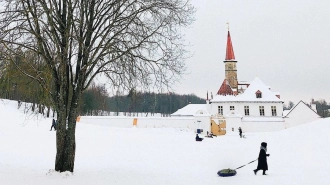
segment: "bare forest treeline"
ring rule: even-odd
[[[1,63],[2,65],[0,69],[0,98],[14,100],[18,100],[18,106],[20,106],[22,102],[26,102],[31,103],[31,107],[26,107],[29,109],[38,113],[44,114],[47,118],[51,116],[54,117],[54,109],[52,109],[51,101],[49,96],[36,80],[27,77],[23,74],[15,67],[13,63],[2,61]],[[20,66],[18,67],[24,68],[26,64],[22,60],[20,56],[15,56],[15,65]],[[39,64],[38,67],[45,75],[44,80],[49,82],[49,78],[46,76],[50,76],[49,72],[45,69],[43,65]],[[51,114],[49,113],[53,110]],[[33,58],[30,59],[33,60]]]
[[[318,114],[322,117],[330,117],[330,111],[329,113],[330,108],[330,104],[328,103],[323,99],[320,100],[316,101],[315,100],[316,105],[316,109]]]
[[[104,115],[104,112],[125,112],[129,113],[133,112],[146,113],[160,113],[166,115],[168,115],[185,106],[190,103],[197,104],[201,104],[205,103],[205,99],[200,98],[193,94],[187,95],[181,95],[174,93],[139,92],[133,89],[126,94],[109,97],[106,89],[104,85],[97,85],[92,83],[90,87],[83,92],[78,111],[80,115]],[[47,117],[52,117],[55,115],[49,113],[54,111],[50,97],[35,79],[26,77],[25,75],[21,73],[13,63],[8,62],[6,63],[2,63],[3,65],[0,71],[0,98],[14,100],[31,103],[30,110],[43,114]],[[42,64],[39,65],[39,71],[42,71],[46,81],[48,81],[49,74]],[[15,64],[21,68],[24,68],[26,64],[17,55]],[[31,59],[34,59],[31,54]]]
[[[190,103],[197,104],[201,104],[205,103],[205,99],[200,98],[193,94],[185,95],[181,95],[174,93],[138,92],[133,89],[128,94],[124,95],[109,96],[105,86],[92,84],[85,92],[84,90],[78,111],[80,115],[96,116],[105,115],[104,112],[122,112],[129,113],[133,112],[146,113],[160,113],[166,115],[168,115],[185,106]],[[44,115],[47,117],[51,117],[55,115],[50,114],[50,110],[53,110],[50,99],[44,91],[44,89],[34,80],[26,77],[13,68],[13,66],[6,66],[9,67],[0,74],[0,98],[14,100],[31,103],[31,107],[28,108]]]
[[[88,89],[84,92],[81,105],[83,105],[80,109],[82,115],[104,115],[104,112],[112,112],[117,113],[121,112],[128,113],[136,112],[141,113],[146,113],[147,117],[149,113],[160,113],[164,115],[168,115],[185,106],[190,103],[197,104],[204,104],[205,100],[193,94],[187,95],[181,95],[173,93],[165,93],[143,92],[135,91],[133,88],[127,95],[116,95],[111,97],[107,96],[107,92],[104,86],[97,86],[93,85],[92,87]]]

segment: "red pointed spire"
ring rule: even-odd
[[[228,29],[227,43],[226,52],[226,56],[225,60],[235,60],[234,52],[231,39],[229,30]]]

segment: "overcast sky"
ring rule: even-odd
[[[197,8],[196,20],[186,32],[186,41],[192,46],[188,48],[194,55],[186,61],[188,72],[178,84],[173,87],[174,92],[181,94],[194,94],[205,99],[207,90],[216,94],[225,76],[224,66],[227,32],[227,22],[229,22],[231,36],[236,60],[237,60],[238,81],[251,81],[257,76],[275,92],[280,92],[281,98],[286,104],[290,100],[296,103],[300,100],[310,102],[312,97],[316,100],[323,99],[330,103],[330,0],[269,0],[265,1],[259,0],[246,0],[242,1],[226,0],[191,0],[192,4]]]

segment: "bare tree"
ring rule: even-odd
[[[0,46],[4,48],[4,56],[6,60],[14,62],[13,56],[20,56],[29,66],[29,70],[17,67],[25,75],[38,81],[51,97],[53,106],[58,115],[58,123],[56,137],[56,146],[57,150],[55,164],[55,171],[74,171],[74,164],[76,143],[75,136],[77,109],[82,93],[97,75],[102,74],[108,78],[111,85],[127,90],[138,86],[144,88],[151,86],[169,86],[183,74],[185,68],[184,61],[186,52],[182,40],[182,27],[188,26],[192,21],[192,16],[195,10],[187,0],[55,0],[0,0]],[[36,63],[43,63],[51,74],[37,69]],[[37,62],[29,60],[24,56],[31,53],[35,55]],[[47,78],[51,79],[51,83],[47,83]]]
[[[318,115],[319,115],[324,118],[327,117],[328,117],[329,112],[328,109],[328,104],[325,99],[321,99],[317,101],[316,102],[316,107]]]
[[[289,103],[288,107],[288,110],[290,110],[296,105],[291,101],[289,101],[288,105]]]

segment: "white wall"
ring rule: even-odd
[[[246,121],[248,122],[242,122],[241,125],[242,125],[241,127],[243,132],[269,132],[283,130],[285,127],[285,122],[250,122]]]
[[[115,116],[81,116],[80,118],[80,122],[90,124],[105,126],[115,127],[122,128],[128,128],[133,126],[133,121],[134,117]],[[78,125],[79,123],[79,122],[77,123]]]
[[[98,125],[113,127],[124,128],[128,128],[133,127],[133,121],[135,117],[137,120],[137,127],[142,128],[158,128],[162,127],[179,128],[188,128],[193,130],[197,128],[197,126],[195,122],[194,117],[137,117],[105,116],[81,116],[80,118],[80,122],[83,123]]]
[[[314,121],[321,118],[320,117],[319,115],[318,115],[312,110],[302,102],[299,102],[288,114],[285,118],[286,125],[285,123],[285,128],[288,128],[302,124]]]
[[[192,117],[160,117],[156,118],[140,117],[141,118],[137,118],[137,127],[140,128],[158,128],[162,127],[175,128],[186,128],[193,129],[197,126],[196,125],[194,122],[194,118]]]
[[[271,107],[272,106],[276,106],[276,108],[277,116],[281,116],[283,111],[283,105],[281,102],[275,103],[254,102],[253,102],[223,102],[219,103],[214,103],[210,104],[210,114],[213,115],[217,114],[218,112],[218,106],[223,106],[223,112],[225,116],[230,110],[230,106],[234,106],[235,107],[235,111],[237,111],[243,116],[245,116],[244,106],[249,106],[249,111],[250,115],[248,116],[260,116],[259,107],[260,106],[264,106],[265,116],[272,116]]]
[[[134,118],[138,119],[137,120],[137,128],[159,128],[163,127],[168,128],[183,128],[190,129],[196,132],[198,128],[199,129],[203,129],[202,135],[206,135],[207,131],[211,132],[210,125],[210,115],[203,115],[199,114],[192,117],[130,117],[110,116],[81,116],[80,121],[82,123],[92,124],[97,125],[112,127],[125,128],[129,128],[133,127],[133,122]]]
[[[234,134],[234,133],[238,134],[238,128],[241,127],[242,127],[241,124],[241,118],[239,117],[226,117],[226,134]]]
[[[211,119],[210,115],[203,115],[199,114],[197,115],[198,114],[194,115],[194,120],[195,128],[191,128],[195,131],[197,130],[195,129],[203,129],[202,135],[206,135],[208,130],[208,132],[211,132]]]

